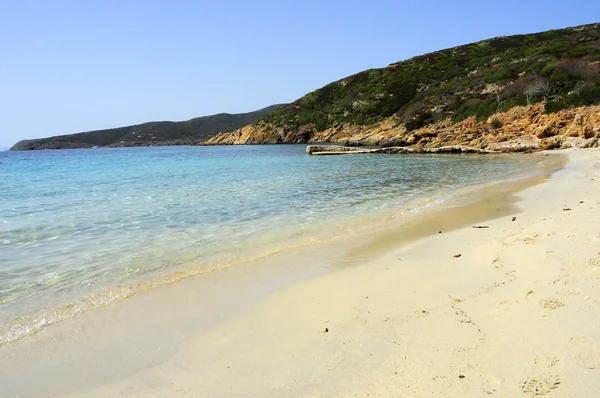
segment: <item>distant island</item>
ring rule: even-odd
[[[191,145],[198,144],[221,132],[233,131],[254,122],[265,115],[269,114],[283,106],[282,104],[267,107],[254,112],[235,114],[222,113],[209,116],[200,117],[180,122],[165,121],[153,122],[117,128],[85,132],[39,139],[23,140],[12,146],[9,150],[71,149],[76,148],[113,147],[155,146],[162,145]]]
[[[252,124],[232,132],[218,134],[207,141],[208,145],[299,143],[334,143],[348,145],[398,146],[416,148],[437,148],[450,145],[459,145],[495,151],[524,151],[556,148],[597,146],[600,131],[600,23],[557,30],[495,38],[419,56],[381,68],[364,71],[329,84],[269,114]]]

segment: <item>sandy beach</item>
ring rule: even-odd
[[[358,264],[330,269],[349,254],[348,246],[328,252],[329,264],[320,263],[318,254],[294,253],[269,258],[259,267],[240,267],[167,286],[46,329],[36,335],[0,349],[0,396],[13,397],[59,396],[80,397],[367,397],[510,397],[547,395],[553,397],[600,397],[600,217],[600,149],[557,151],[547,156],[567,155],[568,163],[548,180],[519,192],[517,203],[487,202],[487,212],[468,212],[474,217],[434,234],[421,231],[423,238],[413,241],[382,239],[371,246],[384,250],[370,250]]]

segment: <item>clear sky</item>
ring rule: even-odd
[[[179,1],[137,0],[0,0],[0,148],[9,146],[19,140],[134,124],[155,120],[181,120],[222,112],[236,113],[255,110],[274,103],[290,102],[323,85],[368,68],[379,67],[419,54],[501,35],[534,32],[600,21],[600,0],[513,0],[491,1],[432,0],[428,1],[248,0]]]

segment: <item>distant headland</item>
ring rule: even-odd
[[[191,145],[198,144],[210,138],[220,132],[232,131],[252,123],[264,116],[280,108],[282,104],[267,107],[253,112],[236,114],[223,113],[196,118],[183,122],[163,121],[153,122],[117,128],[92,131],[66,135],[55,136],[47,138],[24,140],[17,143],[10,150],[70,149],[77,148],[154,146],[163,145]]]

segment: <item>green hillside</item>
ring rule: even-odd
[[[47,138],[21,141],[13,146],[10,150],[63,149],[73,148],[108,147],[197,144],[210,138],[220,132],[225,132],[237,129],[249,124],[281,107],[283,105],[273,105],[257,111],[238,114],[230,114],[224,113],[196,118],[181,122],[161,121],[111,129],[100,130],[67,135],[56,136]]]
[[[546,101],[546,112],[553,112],[569,107],[600,103],[600,23],[558,30],[552,30],[540,33],[500,37],[418,56],[383,68],[367,70],[329,84],[266,116],[254,125],[270,128],[283,128],[283,132],[304,131],[322,131],[337,124],[360,125],[371,125],[393,116],[410,131],[449,117],[458,122],[472,115],[480,121],[499,111],[503,111],[517,105]]]

